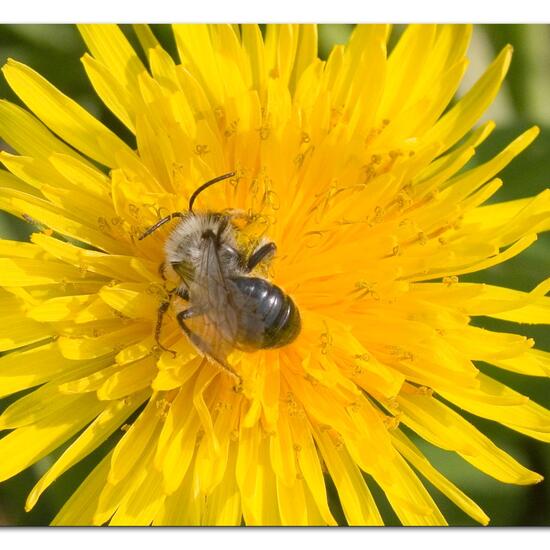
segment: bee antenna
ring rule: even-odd
[[[234,172],[230,172],[210,180],[203,184],[194,191],[190,198],[189,203],[189,211],[192,212],[193,210],[193,205],[195,200],[199,194],[207,188],[219,182],[231,177],[235,176],[237,174]]]

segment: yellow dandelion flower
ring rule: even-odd
[[[531,198],[483,206],[502,183],[495,175],[536,138],[538,128],[527,130],[491,160],[472,169],[464,166],[495,126],[491,121],[471,130],[496,95],[509,66],[512,50],[507,46],[461,99],[448,109],[464,73],[471,28],[463,25],[412,25],[387,56],[388,26],[357,26],[347,44],[333,48],[326,63],[318,58],[315,25],[269,25],[264,37],[256,25],[176,25],[173,29],[180,62],[171,59],[147,26],[135,26],[149,63],[146,68],[117,25],[80,25],[89,53],[82,57],[84,68],[99,97],[136,137],[129,145],[29,67],[10,59],[2,69],[7,82],[29,110],[0,101],[0,135],[17,153],[0,152],[0,207],[39,226],[29,243],[0,240],[0,300],[2,307],[0,397],[29,390],[0,415],[0,479],[10,478],[70,440],[27,497],[27,510],[65,472],[113,435],[114,445],[57,514],[55,525],[335,525],[325,482],[330,476],[349,525],[378,525],[383,523],[371,490],[374,479],[404,525],[443,525],[446,521],[423,484],[424,478],[478,522],[488,523],[486,514],[427,460],[409,437],[411,430],[436,447],[452,451],[483,472],[505,483],[532,484],[543,479],[498,447],[457,412],[456,407],[545,442],[550,441],[550,411],[484,374],[481,362],[526,375],[549,376],[550,355],[522,336],[483,330],[469,324],[475,315],[523,323],[550,323],[549,278],[529,293],[494,286],[459,282],[458,276],[498,264],[525,250],[549,224],[550,192]],[[191,195],[203,182],[235,172],[198,196],[194,212],[226,212],[245,258],[267,238],[278,250],[251,272],[290,295],[301,316],[301,332],[286,346],[228,353],[226,367],[182,331],[176,316],[188,306],[171,291],[184,277],[158,271],[165,259],[164,244],[181,220],[168,221],[143,239],[143,232],[173,212],[186,213]],[[172,298],[157,332],[158,309]]]

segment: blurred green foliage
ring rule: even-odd
[[[542,127],[541,137],[500,174],[505,184],[493,200],[507,200],[534,195],[549,186],[548,161],[550,153],[550,46],[550,25],[482,25],[476,27],[470,58],[493,56],[507,43],[514,44],[514,59],[502,93],[509,97],[504,111],[495,112],[498,128],[479,150],[473,162],[479,163],[490,158],[534,122]],[[100,102],[88,82],[79,59],[86,49],[75,27],[67,25],[0,25],[0,65],[11,57],[28,64],[128,140],[132,141],[126,130]],[[452,453],[439,450],[412,435],[414,440],[439,469],[478,503],[491,518],[491,525],[550,525],[550,481],[531,487],[512,486],[500,483],[479,472]],[[68,472],[46,492],[32,513],[24,513],[24,502],[31,488],[66,446],[14,478],[0,484],[0,525],[43,525],[49,523],[64,502],[113,442],[108,442]],[[461,279],[529,290],[550,274],[550,235],[542,235],[535,245],[513,260],[485,271],[467,276]],[[506,429],[494,423],[464,414],[495,442],[527,466],[545,475],[550,474],[550,447]],[[550,406],[550,384],[546,379],[524,377],[483,365],[484,371],[546,406]],[[320,25],[319,53],[325,59],[333,44],[346,42],[354,25]],[[476,525],[473,521],[426,483],[451,525]],[[0,212],[0,237],[25,240],[30,232],[30,227]],[[522,326],[521,332],[536,339],[538,348],[550,350],[550,338],[546,327]],[[388,525],[398,525],[397,518],[389,506],[382,491],[372,481],[371,486]],[[154,25],[154,31],[171,54],[176,54],[169,27]],[[514,332],[516,328],[513,324],[485,319],[475,319],[478,325],[497,330]],[[336,516],[345,524],[333,484],[329,483],[329,494]],[[0,97],[20,103],[1,77]],[[393,45],[404,26],[398,25],[389,44]],[[136,40],[129,26],[122,27],[135,45]],[[0,402],[0,410],[14,400],[13,396]],[[507,122],[499,125],[499,117]]]

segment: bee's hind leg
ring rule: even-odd
[[[196,347],[226,370],[232,377],[236,379],[237,383],[234,391],[240,391],[242,387],[242,378],[227,362],[216,356],[216,355],[212,350],[210,345],[200,336],[192,331],[185,323],[186,320],[199,315],[203,314],[203,311],[197,308],[191,307],[178,313],[176,317],[179,325],[190,340]]]

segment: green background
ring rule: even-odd
[[[550,25],[476,25],[469,55],[472,65],[464,83],[471,84],[498,51],[507,43],[514,45],[514,56],[511,68],[501,93],[484,120],[491,118],[497,122],[497,129],[479,150],[473,164],[489,159],[520,133],[536,122],[541,128],[541,134],[534,144],[501,173],[504,185],[493,200],[507,200],[534,195],[549,186],[550,122]],[[85,47],[75,27],[68,25],[0,25],[0,65],[11,57],[28,64],[124,137],[129,138],[127,131],[100,102],[88,82],[80,62]],[[418,445],[440,470],[479,504],[491,518],[491,525],[550,525],[550,480],[534,486],[525,487],[502,484],[475,469],[454,454],[434,448],[413,435]],[[24,502],[29,491],[65,447],[15,477],[0,484],[0,525],[47,525],[68,497],[111,445],[112,441],[108,442],[65,474],[46,491],[31,513],[24,513]],[[485,271],[461,278],[465,280],[490,283],[528,291],[550,274],[550,235],[542,235],[534,245],[513,260]],[[477,426],[495,442],[529,468],[550,478],[550,446],[515,433],[494,423],[463,413],[465,417]],[[550,407],[550,380],[536,377],[525,377],[483,365],[484,371],[545,406]],[[496,330],[522,333],[536,340],[538,349],[550,350],[550,339],[547,327],[522,326],[482,318],[474,320],[475,324]],[[320,25],[320,56],[326,57],[333,43],[345,43],[354,25]],[[426,482],[428,488],[451,525],[477,525],[473,521]],[[0,237],[25,240],[32,228],[8,215],[0,212]],[[399,524],[381,491],[368,480],[387,525]],[[175,56],[175,48],[169,27],[153,25],[154,31],[168,50]],[[335,489],[329,484],[331,505],[341,524],[345,522],[337,501]],[[19,103],[1,76],[0,96]],[[395,43],[404,26],[396,25],[390,44]],[[130,39],[137,46],[131,26],[122,26]],[[13,397],[0,400],[0,410],[13,401]]]

